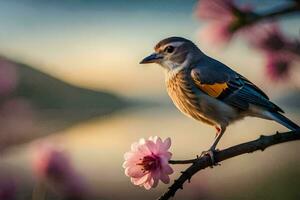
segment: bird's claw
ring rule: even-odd
[[[200,158],[206,155],[208,155],[210,157],[212,165],[211,166],[211,167],[221,165],[215,161],[215,153],[219,150],[215,150],[211,149],[210,150],[204,151],[201,153]]]

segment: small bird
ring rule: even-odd
[[[210,156],[214,165],[214,154],[217,145],[228,125],[247,116],[257,117],[275,121],[291,130],[299,129],[299,126],[283,115],[284,111],[274,103],[270,101],[267,95],[260,89],[246,78],[233,70],[224,64],[206,55],[190,40],[180,37],[169,37],[159,42],[155,47],[155,52],[141,61],[140,64],[152,63],[156,63],[162,66],[165,70],[165,80],[168,94],[178,109],[187,116],[215,127],[217,131],[214,141],[209,150],[203,153]]]

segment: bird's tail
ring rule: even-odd
[[[273,120],[274,120],[284,126],[293,131],[300,129],[300,127],[289,119],[283,115],[277,112],[273,112],[271,113]]]

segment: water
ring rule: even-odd
[[[163,138],[170,137],[172,141],[171,150],[173,154],[173,159],[187,159],[194,158],[204,150],[208,149],[212,142],[215,134],[214,128],[195,121],[183,115],[173,107],[162,107],[158,106],[145,109],[129,109],[114,115],[81,123],[68,129],[45,138],[66,149],[70,154],[75,167],[85,178],[87,182],[93,190],[93,195],[102,199],[156,199],[168,186],[160,183],[157,189],[147,191],[131,184],[129,178],[125,176],[122,166],[123,154],[130,149],[130,144],[142,137],[146,138],[153,135]],[[239,198],[243,191],[256,190],[257,183],[283,171],[292,163],[298,167],[300,159],[296,152],[300,150],[296,142],[270,147],[267,151],[245,155],[223,162],[221,167],[205,170],[193,177],[191,184],[186,184],[184,191],[179,191],[177,199],[187,198],[194,199],[201,197],[206,199],[231,198]],[[271,134],[278,130],[282,131],[286,129],[272,122],[259,119],[248,118],[236,123],[228,128],[218,147],[222,149],[235,144],[255,139],[262,134]],[[15,149],[3,156],[2,161],[19,175],[23,183],[34,185],[34,180],[30,164],[34,143]],[[174,166],[175,173],[171,176],[173,180],[186,166]],[[297,115],[291,115],[291,119],[296,119]]]

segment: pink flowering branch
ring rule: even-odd
[[[261,135],[258,139],[248,142],[233,146],[215,153],[215,161],[218,163],[225,160],[229,159],[233,157],[248,153],[251,153],[259,150],[263,151],[267,148],[274,145],[291,141],[300,140],[300,130],[293,131],[282,133],[277,133],[271,136],[267,136]],[[192,163],[192,165],[188,167],[185,171],[181,172],[181,176],[176,180],[174,182],[169,188],[158,200],[167,200],[174,196],[179,189],[183,189],[183,185],[186,181],[190,182],[192,176],[201,170],[212,166],[211,160],[209,156],[204,156],[199,158],[190,160],[180,161],[170,160],[169,163],[172,164],[185,164]]]
[[[222,43],[227,42],[231,39],[234,34],[242,33],[244,34],[250,31],[257,24],[261,24],[261,22],[268,22],[273,21],[277,18],[284,17],[294,14],[300,14],[300,3],[296,1],[272,10],[262,12],[258,12],[254,10],[253,6],[247,5],[242,6],[237,4],[234,0],[200,0],[196,12],[197,16],[202,20],[210,23],[210,25],[205,29],[204,33],[210,37],[214,42]]]
[[[265,64],[267,73],[271,79],[276,80],[287,78],[290,74],[290,70],[300,59],[300,38],[290,38],[285,35],[278,24],[277,19],[278,18],[290,16],[293,14],[300,14],[300,1],[298,0],[291,1],[280,7],[262,12],[256,11],[254,7],[250,5],[240,5],[234,0],[200,0],[196,10],[196,14],[201,20],[207,24],[200,33],[200,37],[204,41],[216,46],[222,46],[227,43],[236,36],[243,36],[248,41],[250,45],[263,52],[265,57]]]

